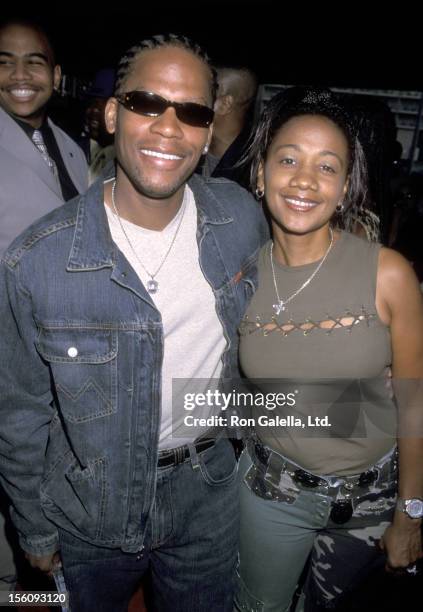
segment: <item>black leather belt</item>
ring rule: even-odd
[[[170,449],[166,449],[159,451],[157,464],[159,468],[164,467],[175,466],[187,460],[190,456],[188,444]],[[217,441],[214,439],[204,439],[194,444],[197,453],[201,453],[214,446]]]

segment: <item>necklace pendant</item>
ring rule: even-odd
[[[147,291],[151,294],[155,294],[158,290],[158,283],[155,279],[151,278],[147,283]]]
[[[285,309],[284,302],[281,300],[279,303],[275,304],[273,304],[273,308],[275,311],[278,316],[282,310],[283,312]]]

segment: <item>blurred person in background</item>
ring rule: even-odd
[[[257,89],[257,79],[253,72],[245,67],[236,68],[223,66],[216,68],[218,83],[217,98],[214,107],[215,115],[212,139],[206,155],[202,159],[197,171],[206,177],[223,177],[237,182],[248,189],[249,183],[249,169],[245,163],[241,166],[237,165],[242,157],[253,127],[253,114]]]
[[[101,174],[106,165],[115,158],[114,137],[107,130],[105,122],[105,110],[108,99],[113,95],[116,76],[115,71],[110,68],[104,68],[95,73],[94,79],[92,84],[86,93],[88,100],[88,104],[85,115],[85,127],[89,142],[82,144],[88,158],[89,168],[89,184],[92,184]]]

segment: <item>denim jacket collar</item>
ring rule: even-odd
[[[112,239],[108,224],[107,216],[104,206],[104,195],[103,178],[93,184],[85,195],[80,196],[75,230],[67,267],[67,271],[85,271],[114,266],[117,258],[117,248]],[[233,222],[233,218],[226,212],[223,206],[208,187],[206,181],[194,174],[188,183],[193,192],[199,215],[199,228],[206,224],[219,225]]]

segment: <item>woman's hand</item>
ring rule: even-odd
[[[413,564],[418,560],[423,557],[422,541],[421,520],[409,518],[406,514],[400,511],[396,511],[392,524],[387,527],[380,541],[380,546],[387,556],[386,568],[388,571],[404,569]]]

